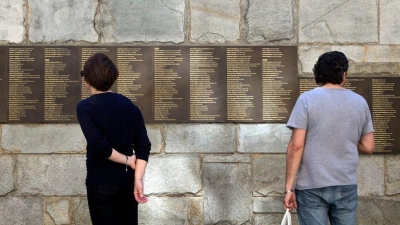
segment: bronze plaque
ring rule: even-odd
[[[68,47],[60,46],[58,47],[45,47],[44,52],[44,115],[43,122],[77,122],[76,110],[76,106],[80,99],[81,85],[80,69],[75,65],[79,65],[79,57],[75,57],[79,54],[79,47]]]
[[[139,46],[135,47],[117,47],[117,65],[119,72],[119,77],[117,81],[117,92],[127,97],[140,108],[142,114],[146,122],[153,122],[153,74],[152,61],[153,51],[152,47],[144,47]]]
[[[376,142],[375,152],[380,153],[400,153],[400,78],[390,77],[392,78],[372,78],[372,114],[375,133],[375,144]]]
[[[8,101],[9,105],[8,120],[10,122],[43,122],[44,110],[44,47],[9,47],[9,97]]]
[[[189,90],[190,92],[189,83],[189,48],[182,46],[160,46],[154,47],[153,58],[154,88],[154,122],[189,122]]]
[[[262,47],[262,77],[263,105],[262,103],[263,115],[262,122],[287,122],[296,101],[299,92],[298,87],[297,70],[298,72],[297,63],[297,48],[286,46],[284,47]]]
[[[226,60],[225,48],[216,46],[202,47],[190,47],[190,85],[190,122],[226,122]]]
[[[0,46],[0,122],[7,122],[8,120],[8,62],[8,47],[6,47]]]
[[[370,78],[366,78],[360,77],[358,78],[348,78],[345,83],[344,87],[351,90],[360,95],[367,101],[370,111],[372,107],[371,100],[371,80]]]
[[[263,120],[262,119],[262,60],[261,47],[255,47],[250,46],[246,47],[226,47],[227,63],[227,72],[226,76],[227,82],[227,122],[255,122]]]

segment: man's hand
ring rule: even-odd
[[[141,179],[135,179],[134,186],[134,194],[135,198],[138,203],[142,203],[142,204],[147,202],[148,200],[148,199],[144,194],[144,189],[143,180]]]
[[[288,192],[290,193],[286,193],[284,197],[285,197],[284,200],[284,207],[285,211],[286,209],[290,209],[290,212],[293,208],[297,209],[297,207],[296,196],[294,192]]]

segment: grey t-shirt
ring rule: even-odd
[[[296,185],[296,189],[309,189],[340,185],[352,185],[357,183],[356,176],[356,167],[358,163],[358,154],[357,145],[361,136],[374,131],[370,111],[367,103],[363,97],[347,89],[336,89],[330,88],[318,87],[299,96],[287,124],[288,129],[298,128],[307,130],[303,156],[297,176]]]

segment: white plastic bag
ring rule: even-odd
[[[281,223],[281,225],[292,225],[291,218],[291,214],[289,210],[290,209],[286,209],[286,213],[285,213]]]

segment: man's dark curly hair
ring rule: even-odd
[[[86,62],[84,66],[83,76],[84,80],[96,89],[100,91],[108,91],[119,76],[119,72],[117,68],[111,60],[104,54],[100,53],[96,53],[89,58]]]
[[[342,52],[336,51],[328,52],[323,54],[319,57],[317,62],[314,66],[313,70],[316,83],[320,85],[324,85],[328,83],[335,84],[341,84],[343,80],[343,76],[344,72],[347,72],[348,68],[348,61],[346,57]]]

